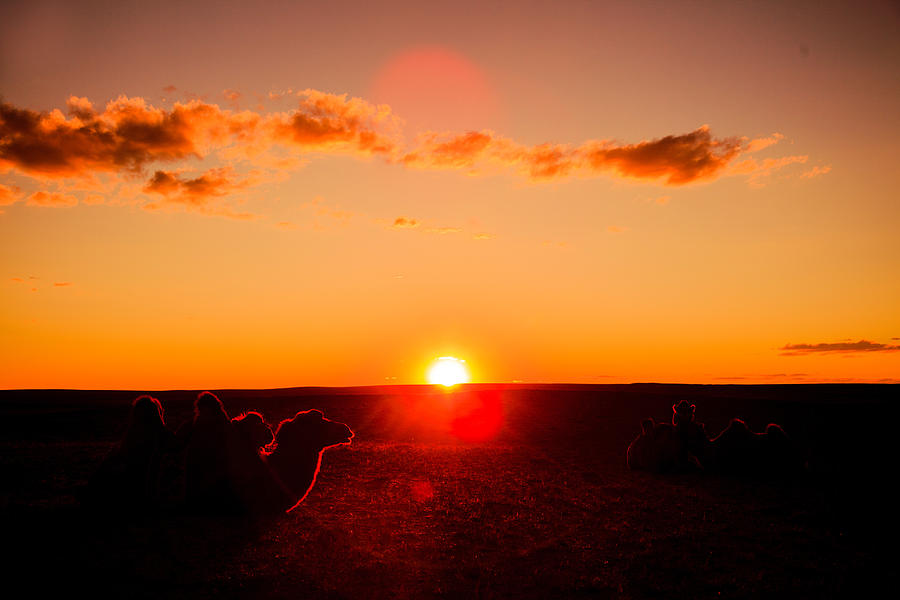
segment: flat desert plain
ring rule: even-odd
[[[318,481],[304,503],[288,514],[264,519],[187,514],[174,503],[153,515],[112,516],[85,511],[79,500],[87,480],[124,434],[131,401],[143,391],[0,391],[0,505],[5,549],[4,580],[36,597],[85,592],[91,597],[168,598],[551,598],[562,597],[649,598],[870,597],[897,583],[888,525],[897,512],[890,491],[895,473],[897,385],[706,386],[635,384],[631,385],[468,385],[448,390],[427,386],[216,391],[231,416],[255,409],[273,423],[313,407],[350,426],[356,434],[352,444],[325,450]],[[684,398],[697,406],[697,418],[714,435],[737,416],[759,432],[770,422],[780,423],[807,454],[807,472],[790,478],[724,476],[710,473],[654,474],[628,471],[624,456],[644,417],[669,421],[673,405]],[[197,391],[151,392],[161,400],[171,429],[189,419]]]

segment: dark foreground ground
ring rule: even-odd
[[[0,523],[5,553],[2,576],[6,590],[23,584],[33,598],[86,591],[93,597],[175,598],[264,597],[302,598],[561,597],[641,598],[874,597],[897,587],[889,525],[896,517],[895,498],[889,494],[896,472],[897,386],[630,386],[471,387],[451,394],[425,387],[219,391],[229,414],[256,408],[273,422],[312,407],[350,425],[357,434],[352,445],[326,451],[318,483],[305,502],[288,516],[262,521],[166,513],[154,518],[129,521],[87,514],[77,503],[80,488],[123,433],[133,392],[0,391]],[[645,415],[668,421],[673,403],[688,398],[712,434],[737,415],[758,431],[773,420],[809,450],[809,473],[789,481],[717,477],[705,473],[657,476],[627,471],[624,456]],[[195,392],[157,392],[173,428],[188,418]]]

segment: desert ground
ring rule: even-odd
[[[124,433],[131,401],[143,391],[0,391],[0,506],[5,550],[4,575],[7,585],[24,584],[33,598],[87,591],[90,597],[169,598],[549,598],[564,597],[647,598],[870,597],[897,583],[888,523],[896,510],[890,491],[895,468],[897,385],[704,386],[636,384],[619,386],[471,385],[449,391],[428,386],[216,391],[230,415],[257,409],[272,423],[309,408],[320,408],[328,418],[346,423],[356,432],[352,444],[326,450],[317,483],[303,504],[287,515],[263,519],[186,514],[173,505],[154,515],[113,516],[85,511],[79,500],[87,480]],[[709,473],[653,474],[628,471],[624,456],[644,417],[670,420],[672,405],[683,398],[697,405],[697,417],[713,435],[738,416],[758,431],[775,421],[805,449],[807,472],[791,478],[722,476]],[[189,418],[195,391],[152,392],[161,401],[172,429]]]

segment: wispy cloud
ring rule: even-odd
[[[16,186],[7,186],[0,183],[0,206],[10,205],[18,201],[24,197],[21,189]]]
[[[416,219],[400,216],[393,221],[392,228],[399,229],[409,229],[418,227],[419,223]]]
[[[78,204],[78,200],[75,196],[56,192],[51,192],[39,191],[29,195],[26,201],[26,205],[31,206],[56,207],[70,207]]]
[[[895,345],[879,343],[866,340],[861,340],[854,342],[847,341],[832,343],[815,343],[787,344],[780,348],[782,356],[794,356],[818,353],[858,353],[881,352],[889,352],[900,351],[900,345]]]
[[[555,179],[577,174],[585,176],[610,175],[624,178],[658,182],[668,185],[681,185],[714,178],[744,149],[744,142],[737,138],[714,138],[707,126],[686,134],[669,136],[633,144],[623,144],[607,140],[589,140],[577,146],[550,143],[533,146],[524,146],[489,131],[442,135],[431,132],[421,137],[419,146],[401,157],[400,162],[408,167],[442,169],[471,169],[481,164],[514,168],[534,180]]]
[[[827,166],[814,166],[810,169],[804,172],[799,176],[802,178],[806,178],[810,179],[816,177],[829,173],[833,168],[829,165]]]

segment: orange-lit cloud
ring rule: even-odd
[[[233,181],[229,169],[213,169],[196,178],[189,178],[179,177],[177,173],[162,171],[157,171],[144,188],[144,192],[160,194],[170,201],[197,204],[203,204],[211,198],[223,196],[240,186]]]
[[[25,174],[52,178],[84,176],[98,172],[140,172],[148,163],[173,161],[192,157],[201,158],[210,150],[223,148],[235,143],[251,146],[282,144],[305,151],[359,151],[367,154],[391,152],[395,142],[375,129],[380,126],[389,127],[393,118],[388,107],[376,107],[360,99],[306,90],[300,96],[299,108],[293,111],[263,115],[249,111],[234,112],[196,100],[186,104],[176,103],[171,110],[152,107],[142,98],[119,97],[99,113],[86,98],[71,97],[67,103],[69,117],[58,110],[45,113],[15,107],[7,103],[0,104],[0,170],[15,169]]]
[[[390,229],[407,230],[415,229],[419,232],[423,233],[443,235],[460,233],[464,231],[462,227],[432,225],[426,227],[422,221],[410,217],[400,216],[393,220],[389,225]],[[474,239],[490,239],[490,234],[481,233],[474,235]],[[384,224],[383,219],[375,219],[375,221]]]
[[[247,187],[249,181],[236,179],[230,167],[212,169],[194,178],[182,176],[175,172],[157,171],[144,187],[143,192],[161,196],[163,200],[148,203],[143,205],[144,210],[182,209],[200,214],[246,220],[255,219],[259,215],[238,211],[232,206],[219,201],[234,191]]]
[[[748,139],[745,152],[750,153],[755,152],[776,144],[785,137],[781,134],[777,132],[768,137],[749,140]]]
[[[23,196],[22,191],[16,186],[7,186],[0,183],[0,206],[10,205],[20,200]]]
[[[293,110],[274,112],[228,110],[197,99],[167,108],[152,107],[145,99],[121,96],[97,110],[88,99],[74,96],[67,100],[67,111],[39,112],[0,102],[0,172],[12,170],[42,180],[69,180],[58,192],[38,192],[28,197],[28,205],[71,206],[79,200],[71,191],[87,193],[95,204],[114,193],[98,176],[116,179],[114,184],[129,187],[131,196],[142,193],[162,196],[166,202],[198,206],[298,168],[308,161],[297,157],[313,153],[384,157],[388,162],[412,168],[462,170],[474,175],[490,169],[513,169],[534,181],[603,175],[675,186],[711,180],[724,175],[746,175],[752,183],[788,165],[807,162],[807,156],[736,160],[739,156],[775,145],[785,137],[778,132],[764,138],[714,137],[707,125],[682,135],[671,135],[630,144],[606,140],[587,140],[578,145],[551,143],[526,146],[488,130],[440,134],[427,131],[409,148],[399,138],[399,121],[388,105],[375,105],[362,99],[308,89],[293,93],[298,103]],[[185,177],[185,162],[203,159],[219,163],[197,178]],[[21,199],[16,188],[4,186],[0,188],[0,206]],[[272,170],[269,174],[237,175],[246,165]],[[815,167],[802,176],[810,178],[828,172],[831,167]],[[241,97],[237,91],[224,90],[225,99],[234,103]],[[154,173],[142,188],[133,180]],[[128,191],[120,189],[117,198]]]
[[[387,105],[375,106],[359,98],[349,98],[345,95],[330,94],[308,89],[298,93],[301,99],[299,109],[288,113],[277,113],[266,118],[266,123],[270,128],[273,141],[293,146],[304,151],[358,151],[368,154],[388,154],[395,149],[396,144],[389,136],[379,131],[380,127],[390,130],[395,124],[395,118]]]
[[[803,164],[808,160],[808,156],[804,155],[795,155],[775,158],[769,158],[759,161],[751,157],[734,164],[731,170],[734,174],[748,175],[748,180],[751,185],[762,185],[760,180],[771,175],[776,171],[793,164]]]
[[[438,133],[430,132],[422,136],[419,147],[414,151],[407,154],[402,158],[402,162],[408,166],[438,168],[461,168],[473,166],[476,161],[480,159],[494,142],[493,134],[489,132],[468,132],[440,142]]]
[[[402,216],[395,219],[392,225],[393,228],[402,229],[414,228],[419,226],[419,222],[415,219],[404,217]]]
[[[242,95],[241,93],[235,90],[231,89],[225,89],[222,93],[224,98],[233,106],[236,107]]]
[[[597,171],[612,170],[625,177],[640,179],[662,179],[666,184],[676,185],[713,178],[721,172],[742,150],[740,141],[736,138],[713,139],[708,127],[704,126],[690,133],[676,136],[671,135],[658,139],[631,145],[619,146],[605,142],[589,142],[583,146],[583,151],[590,166]]]
[[[801,178],[812,178],[829,173],[832,169],[831,165],[822,167],[814,166],[800,175]]]
[[[108,104],[103,113],[97,113],[86,99],[72,96],[68,102],[69,119],[59,109],[46,113],[16,108],[6,103],[0,104],[0,169],[14,168],[26,174],[48,177],[67,177],[114,171],[138,171],[146,164],[153,161],[170,161],[200,154],[200,143],[227,135],[223,114],[217,106],[194,102],[186,105],[178,104],[170,111],[150,107],[143,99],[122,97]]]
[[[635,144],[621,144],[609,141],[589,140],[576,147],[550,143],[533,146],[523,146],[489,131],[473,132],[448,137],[430,133],[423,136],[420,146],[402,157],[401,162],[407,166],[425,168],[471,168],[481,161],[517,168],[535,180],[559,178],[575,174],[588,175],[612,174],[625,178],[661,182],[668,185],[680,185],[714,178],[722,173],[735,157],[745,150],[744,141],[737,138],[714,138],[707,126],[686,134],[668,136]]]
[[[28,196],[26,201],[26,205],[31,206],[58,207],[70,207],[78,204],[78,199],[74,196],[57,192],[38,191]]]
[[[780,348],[782,355],[789,356],[793,356],[816,353],[857,353],[880,352],[889,352],[900,351],[900,345],[893,345],[873,342],[866,340],[860,340],[855,342],[820,343],[812,344],[807,343],[797,344],[788,344]]]

